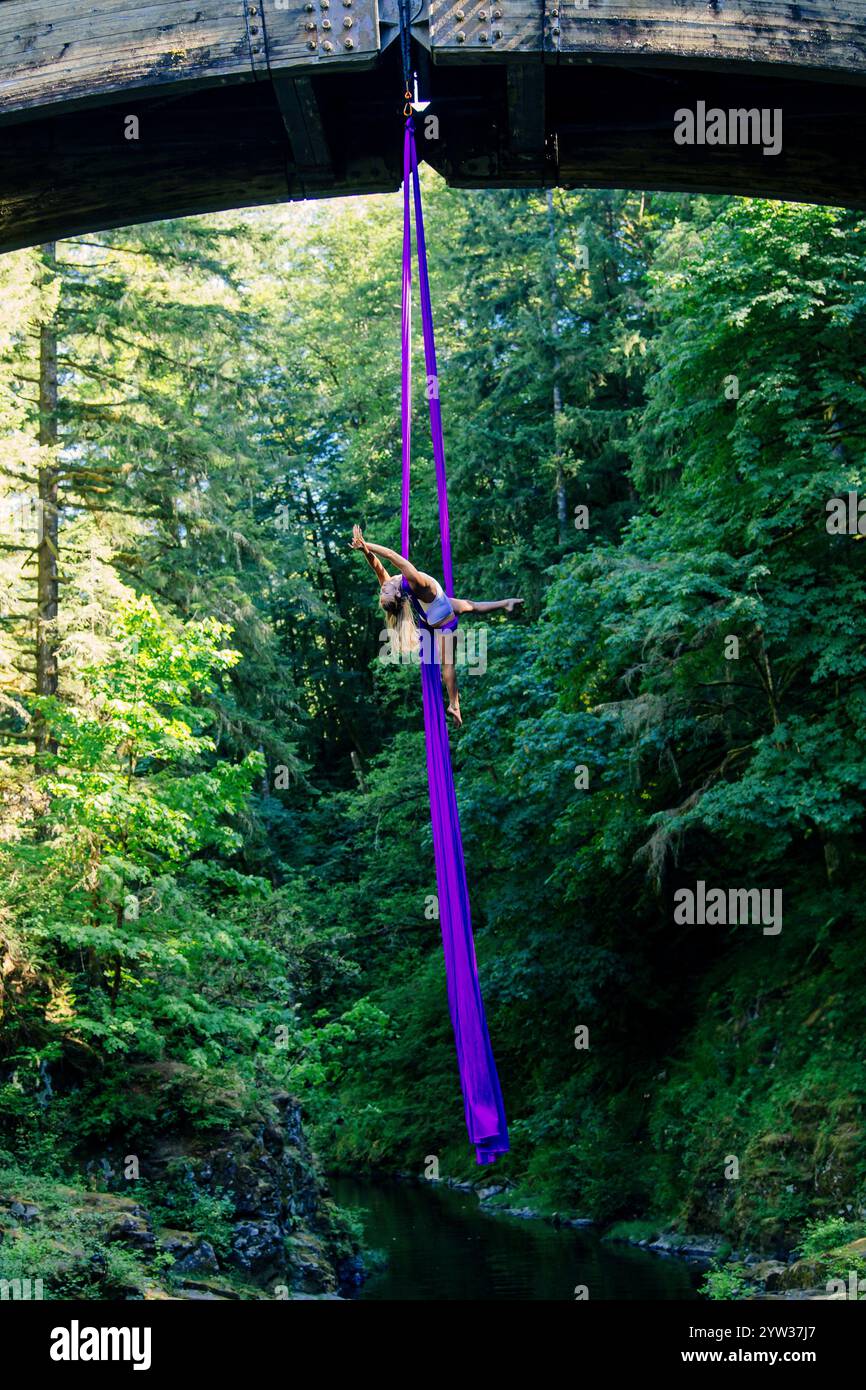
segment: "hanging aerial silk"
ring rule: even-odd
[[[434,660],[436,645],[432,636],[422,646],[421,674],[428,777],[439,913],[445,959],[449,1009],[454,1032],[467,1128],[479,1164],[490,1164],[509,1147],[504,1107],[478,979],[460,827],[438,661]],[[402,295],[402,477],[401,554],[409,556],[409,505],[411,454],[411,272],[412,250],[410,184],[414,192],[420,296],[432,441],[437,483],[444,588],[447,595],[454,594],[444,450],[433,325],[414,128],[411,115],[406,120],[404,152],[404,221]]]

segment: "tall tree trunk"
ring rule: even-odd
[[[553,190],[547,189],[547,211],[549,236],[551,245],[550,272],[551,329],[554,345],[553,378],[552,394],[556,506],[559,544],[566,544],[568,522],[566,496],[559,440],[559,422],[562,411],[562,397],[560,379],[560,362],[557,348],[559,303],[556,273],[558,255],[554,211]]]
[[[39,336],[39,433],[40,459],[38,477],[38,503],[36,658],[36,693],[40,696],[54,696],[58,688],[57,640],[56,624],[58,613],[58,476],[56,450],[58,439],[58,417],[57,332],[55,313],[43,313]],[[34,731],[35,755],[37,763],[45,753],[56,751],[56,744],[49,737],[45,721],[37,716]],[[52,242],[43,246],[43,284],[48,286],[56,273],[56,245]]]

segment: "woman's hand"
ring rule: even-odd
[[[362,534],[360,526],[355,524],[353,528],[353,532],[351,548],[360,550],[367,553],[367,545]]]

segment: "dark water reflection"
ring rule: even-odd
[[[335,1198],[341,1206],[362,1212],[367,1247],[383,1251],[389,1257],[386,1269],[373,1275],[354,1295],[361,1300],[574,1300],[576,1285],[587,1285],[590,1300],[677,1300],[697,1298],[694,1286],[701,1276],[679,1260],[655,1255],[633,1247],[604,1243],[592,1232],[555,1228],[546,1222],[481,1213],[476,1196],[439,1186],[370,1182],[343,1176],[328,1179]]]

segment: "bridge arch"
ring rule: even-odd
[[[51,0],[3,0],[0,4],[0,250],[147,219],[293,199],[393,190],[400,183],[400,71],[396,0]],[[421,146],[429,163],[457,186],[612,186],[745,193],[865,207],[866,197],[866,0],[508,0],[414,0],[414,56],[438,123],[422,130]],[[770,156],[755,144],[678,145],[673,138],[676,111],[705,109],[782,111],[782,151]]]

